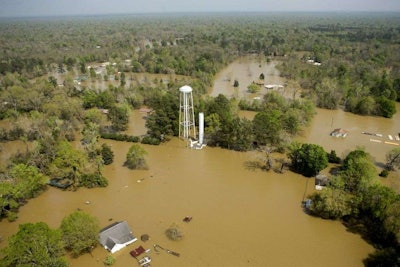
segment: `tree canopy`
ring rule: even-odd
[[[350,152],[344,160],[340,170],[337,175],[331,178],[326,190],[319,191],[310,195],[311,203],[309,210],[312,213],[326,219],[342,219],[348,227],[354,230],[359,231],[370,240],[380,249],[369,256],[366,260],[367,266],[397,266],[399,261],[398,246],[400,238],[400,195],[390,188],[381,184],[378,180],[377,172],[369,154],[359,148]]]
[[[2,266],[39,266],[60,267],[64,267],[68,266],[67,263],[63,257],[64,253],[64,244],[59,230],[52,230],[44,222],[34,223],[20,224],[18,232],[11,237],[9,241],[9,245],[2,252],[4,256],[0,261]]]
[[[307,144],[291,143],[290,151],[288,155],[291,160],[291,167],[296,171],[306,176],[310,177],[317,174],[322,170],[328,166],[328,158],[327,154],[321,146],[314,144]]]
[[[98,242],[98,235],[100,228],[99,223],[97,218],[90,215],[82,211],[75,211],[63,219],[60,226],[60,230],[62,234],[62,238],[68,251],[70,251],[72,255],[76,257],[86,252],[92,251],[96,246]]]
[[[0,192],[2,192],[0,195],[0,217],[7,216],[9,220],[13,220],[17,218],[14,217],[14,212],[17,211],[18,207],[24,203],[28,199],[32,198],[36,196],[44,190],[47,183],[48,182],[48,178],[40,172],[37,168],[33,166],[29,166],[21,163],[16,165],[12,167],[9,173],[9,180],[0,183]]]
[[[400,148],[395,148],[391,150],[386,154],[386,161],[387,159],[386,167],[390,170],[392,170],[396,168],[400,168]]]

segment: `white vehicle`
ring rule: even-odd
[[[151,266],[148,264],[151,262],[151,258],[147,256],[145,257],[140,260],[139,261],[140,266],[147,267]]]

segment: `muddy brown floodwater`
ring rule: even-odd
[[[232,97],[251,99],[255,97],[260,97],[269,91],[261,84],[259,93],[249,94],[247,87],[254,82],[259,82],[260,74],[264,74],[264,80],[262,81],[264,85],[283,85],[285,81],[280,76],[276,66],[279,62],[275,60],[268,62],[264,59],[261,59],[255,56],[249,56],[247,57],[242,57],[222,70],[215,76],[213,88],[210,91],[210,95],[215,97],[222,93],[228,97]],[[238,80],[239,86],[235,88],[233,85],[235,80]],[[283,93],[284,89],[283,87],[277,91]]]
[[[17,222],[11,223],[4,220],[0,223],[0,235],[6,239],[17,231],[19,223],[44,221],[52,228],[59,227],[63,217],[76,210],[81,209],[98,218],[102,228],[116,221],[126,220],[139,240],[131,245],[114,254],[116,267],[139,266],[129,254],[130,250],[140,245],[150,250],[151,265],[157,267],[188,266],[192,267],[217,266],[352,266],[363,266],[362,260],[375,250],[358,235],[349,232],[341,223],[312,217],[304,213],[300,205],[305,195],[314,192],[314,180],[287,171],[283,174],[252,169],[248,163],[260,159],[258,152],[237,152],[208,147],[201,150],[190,150],[182,140],[174,139],[167,143],[157,146],[142,145],[148,153],[147,159],[150,169],[144,171],[130,170],[122,166],[130,144],[106,140],[115,153],[114,163],[104,168],[104,174],[110,181],[108,188],[88,189],[79,189],[76,193],[50,188],[39,197],[31,200],[21,208]],[[400,128],[400,118],[398,114],[392,120],[358,116],[338,111],[318,110],[318,114],[299,140],[323,145],[326,150],[335,149],[340,156],[359,145],[365,146],[367,151],[374,154],[376,162],[383,162],[385,153],[395,145],[384,144],[388,134],[394,135]],[[99,245],[93,252],[68,261],[72,267],[102,266],[108,253]],[[130,132],[137,135],[145,132],[142,114],[136,111],[132,113]],[[165,235],[164,231],[174,223],[185,233],[181,241],[169,241]],[[344,127],[351,133],[344,139],[329,137],[332,128]],[[360,131],[382,132],[381,143],[370,141],[371,136],[363,135]],[[153,249],[154,243],[180,253],[180,258],[162,251],[158,252]],[[149,234],[150,240],[142,243],[139,237],[143,234]],[[193,216],[188,224],[181,220],[186,216]],[[0,247],[4,247],[7,242],[1,242]]]
[[[149,234],[151,239],[144,243],[139,241],[116,253],[116,266],[136,266],[135,260],[128,254],[130,250],[139,245],[152,249],[154,243],[182,254],[179,258],[161,251],[158,255],[153,249],[150,253],[153,266],[319,266],[362,266],[362,261],[373,249],[357,235],[350,233],[338,222],[322,220],[304,214],[300,205],[304,194],[313,192],[313,180],[288,172],[284,175],[245,168],[246,162],[256,160],[258,155],[253,152],[243,153],[208,147],[202,150],[193,150],[186,148],[183,141],[175,139],[165,145],[157,146],[144,146],[148,153],[148,162],[150,167],[149,171],[132,171],[122,166],[129,144],[118,142],[107,141],[116,153],[115,162],[103,170],[110,181],[108,188],[96,189],[80,189],[76,192],[65,192],[52,188],[20,209],[18,223],[44,221],[54,228],[58,227],[63,217],[79,208],[99,218],[101,225],[105,226],[115,221],[126,220],[132,228],[135,235]],[[99,246],[92,253],[70,260],[71,266],[101,266],[108,253]],[[169,241],[163,232],[174,223],[182,229],[185,235],[182,241]],[[1,234],[17,232],[17,224],[4,221],[1,224]],[[181,220],[186,216],[193,216],[192,222],[186,223]],[[84,203],[90,201],[89,205]]]

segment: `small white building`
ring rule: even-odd
[[[126,221],[116,222],[101,230],[99,234],[99,240],[101,245],[106,249],[112,253],[114,253],[119,250],[136,241],[137,239],[133,234]]]
[[[317,190],[321,190],[328,185],[329,181],[329,177],[326,175],[318,174],[315,178],[315,189]]]

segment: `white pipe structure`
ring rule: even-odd
[[[179,124],[179,137],[183,137],[185,139],[192,138],[196,139],[196,134],[193,103],[192,89],[189,85],[184,85],[179,89],[180,93],[180,101]]]
[[[202,145],[204,140],[204,114],[205,113],[201,112],[199,114],[199,144]]]

